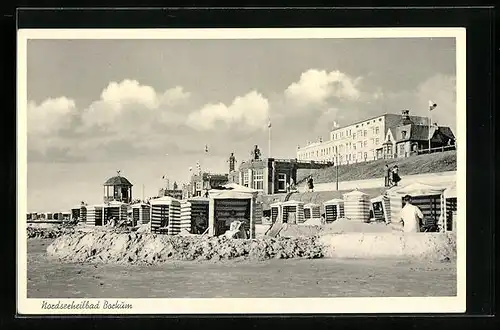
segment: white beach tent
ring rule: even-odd
[[[437,222],[444,213],[444,192],[445,188],[441,187],[424,184],[419,182],[400,187],[394,187],[388,190],[387,193],[390,199],[391,218],[389,220],[392,222],[398,222],[398,220],[403,204],[402,198],[406,195],[410,195],[412,198],[412,203],[420,208],[424,216],[424,223],[428,224]]]
[[[220,190],[220,193],[210,196],[209,207],[209,235],[214,236],[218,236],[224,234],[223,227],[227,227],[229,221],[236,219],[243,219],[245,229],[249,231],[250,238],[254,238],[256,217],[256,213],[255,211],[257,203],[253,193],[249,192],[244,192],[232,190]]]
[[[454,217],[454,212],[457,213],[457,191],[456,182],[448,187],[444,191],[444,196],[445,202],[444,204],[445,210],[444,212],[446,216],[446,231],[456,231],[456,217]]]

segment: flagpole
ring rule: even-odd
[[[428,135],[428,145],[429,155],[431,152],[431,141],[432,135],[431,135],[432,117],[432,105],[429,105],[429,118],[430,116]]]
[[[429,101],[429,137],[428,135],[429,141],[429,155],[431,152],[431,144],[432,136],[431,132],[432,122],[432,110],[434,110],[437,106],[437,104],[431,101]]]
[[[271,126],[271,121],[269,121],[268,128],[268,158],[271,158],[271,130],[272,124]]]

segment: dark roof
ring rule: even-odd
[[[427,141],[429,138],[429,126],[425,125],[407,125],[398,127],[398,134],[400,134],[402,130],[406,129],[408,132],[408,127],[410,132],[406,139],[400,139],[396,138],[397,142],[408,141],[408,140],[415,141]],[[431,133],[434,140],[437,131],[438,132],[450,139],[454,140],[455,139],[454,135],[449,127],[441,126],[437,127],[432,125],[431,129]]]
[[[411,127],[410,138],[411,140],[415,140],[419,141],[424,140],[428,140],[429,138],[429,126],[425,125],[412,125]]]
[[[441,133],[447,137],[453,140],[455,140],[455,137],[450,127],[439,127],[439,129],[440,133]]]
[[[113,186],[117,185],[128,186],[133,186],[130,182],[129,180],[124,177],[120,176],[116,176],[109,178],[104,184],[104,186]]]

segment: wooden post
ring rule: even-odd
[[[272,160],[271,167],[272,172],[271,177],[271,194],[275,194],[275,171],[276,173],[275,166],[275,162],[276,161]]]
[[[254,206],[254,200],[253,195],[250,201],[250,239],[256,238],[255,237],[254,233],[255,227],[255,216],[254,211],[255,213]]]
[[[210,198],[209,201],[209,218],[208,235],[210,236],[214,236],[215,234],[215,202],[214,198]]]

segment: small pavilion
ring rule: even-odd
[[[113,201],[117,201],[125,203],[131,203],[132,199],[132,185],[128,179],[120,175],[120,171],[117,171],[117,175],[108,179],[104,184],[104,202],[107,203]]]

